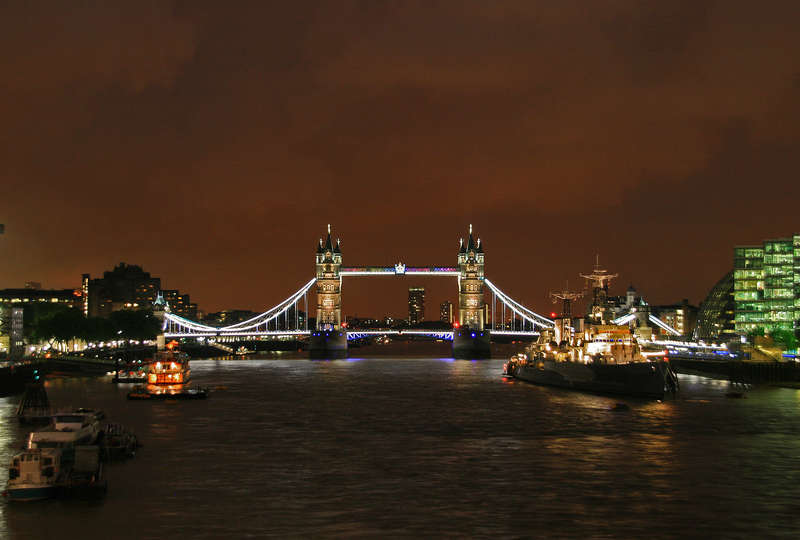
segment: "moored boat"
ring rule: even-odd
[[[108,423],[102,431],[103,435],[100,444],[103,457],[109,460],[130,458],[134,456],[135,452],[139,445],[136,435],[130,430],[121,424]]]
[[[562,316],[554,318],[553,327],[542,330],[537,342],[528,347],[524,353],[514,356],[504,366],[504,376],[511,376],[527,382],[598,393],[624,395],[662,400],[666,394],[676,392],[678,387],[677,379],[662,350],[647,352],[642,351],[635,334],[629,326],[613,324],[607,300],[607,282],[617,276],[600,269],[598,264],[592,273],[580,275],[594,282],[593,299],[585,318],[577,318],[574,325],[571,315],[571,302],[584,294],[565,291],[550,294],[553,298],[563,300]],[[576,332],[575,325],[582,329]]]
[[[75,446],[85,444],[95,444],[99,431],[99,423],[96,411],[83,410],[72,412],[55,414],[52,418],[51,425],[43,429],[29,433],[28,449],[56,448],[72,451]]]
[[[96,498],[104,496],[107,492],[107,481],[103,473],[103,466],[100,459],[99,447],[95,445],[78,446],[75,450],[74,461],[70,469],[63,474],[63,479],[60,483],[58,492],[60,496],[80,498]]]
[[[626,395],[654,399],[663,399],[666,393],[677,391],[677,380],[668,363],[661,357],[645,356],[642,352],[635,338],[627,327],[594,325],[589,327],[582,338],[557,345],[550,332],[543,332],[538,342],[529,347],[526,354],[517,356],[506,364],[505,373],[518,379],[533,383],[598,393]]]
[[[55,497],[59,491],[59,483],[62,477],[61,450],[56,448],[29,448],[13,457],[9,469],[9,478],[4,495],[13,501],[35,501]]]

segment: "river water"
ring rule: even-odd
[[[129,387],[112,385],[107,377],[49,380],[46,387],[52,402],[61,406],[90,406],[103,409],[111,420],[133,427],[144,446],[132,461],[108,465],[109,494],[103,502],[49,501],[18,504],[0,503],[0,538],[64,539],[86,538],[434,537],[675,538],[683,537],[734,538],[799,537],[800,526],[800,390],[765,387],[748,389],[745,399],[727,399],[728,383],[696,377],[681,377],[681,396],[663,403],[597,396],[503,380],[500,376],[503,360],[463,361],[434,357],[373,356],[366,349],[353,351],[364,356],[336,361],[315,361],[278,354],[262,359],[192,360],[193,382],[218,388],[207,401],[163,402],[129,402],[124,398]],[[26,436],[12,416],[19,397],[0,398],[0,461],[5,465]],[[629,404],[627,412],[610,410],[618,401]]]

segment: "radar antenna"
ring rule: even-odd
[[[593,288],[600,288],[607,289],[608,282],[617,277],[620,274],[611,274],[606,270],[601,268],[599,262],[599,253],[596,257],[596,263],[592,272],[588,274],[581,273],[580,276],[593,283]]]
[[[584,292],[571,292],[569,289],[569,285],[567,280],[565,289],[561,291],[551,292],[549,294],[553,303],[557,303],[559,299],[562,300],[562,318],[567,319],[571,319],[571,303],[584,295]]]
[[[589,312],[594,320],[602,323],[608,313],[608,303],[607,299],[608,293],[608,285],[611,280],[617,277],[620,274],[612,274],[600,267],[599,260],[599,253],[596,257],[596,263],[592,272],[587,274],[578,274],[586,280],[586,284],[592,282],[592,303],[590,307]]]

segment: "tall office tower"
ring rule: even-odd
[[[444,323],[452,325],[454,321],[453,314],[453,304],[449,301],[444,301],[440,306],[440,321]]]
[[[425,289],[420,287],[415,288],[409,288],[408,293],[408,316],[409,324],[412,325],[418,324],[424,321],[424,311]]]

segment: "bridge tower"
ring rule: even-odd
[[[320,330],[337,330],[341,328],[341,285],[340,268],[343,261],[338,238],[334,246],[331,238],[330,225],[328,225],[328,232],[325,244],[320,238],[316,256],[317,299],[316,328]]]
[[[310,343],[311,358],[338,358],[347,355],[347,345],[346,334],[342,326],[341,297],[341,282],[340,270],[342,262],[342,256],[339,239],[334,245],[331,235],[331,229],[329,223],[326,241],[320,240],[317,248],[316,259],[317,308],[316,315],[316,330],[312,333]]]
[[[157,337],[157,350],[163,351],[166,347],[166,342],[164,334],[165,322],[166,314],[170,312],[170,307],[167,301],[165,300],[161,291],[158,291],[156,300],[153,302],[152,307],[153,314],[159,322],[161,330]]]
[[[461,238],[458,256],[459,278],[459,320],[460,326],[468,327],[474,329],[483,330],[485,325],[484,314],[483,288],[484,270],[484,254],[480,239],[474,240],[472,229],[472,224],[469,228],[469,236],[466,246]]]
[[[489,332],[485,330],[485,314],[483,294],[484,276],[484,252],[480,238],[475,242],[471,223],[469,229],[469,236],[465,246],[464,240],[460,238],[460,248],[458,254],[459,282],[459,326],[454,332],[453,350],[455,358],[469,358],[473,359],[486,358],[490,357],[490,341]]]

